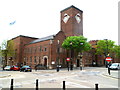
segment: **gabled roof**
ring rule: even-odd
[[[43,41],[50,40],[54,39],[55,35],[51,35],[49,36],[37,39],[29,43],[30,44],[37,43]]]
[[[30,38],[34,39],[38,39],[39,38],[32,37],[21,35],[18,36],[13,38],[12,39],[12,40],[17,38],[20,37]]]
[[[60,11],[62,12],[68,9],[73,8],[74,8],[82,12],[83,12],[83,11],[73,5],[71,5],[71,6],[66,8]]]

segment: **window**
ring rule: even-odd
[[[62,48],[58,47],[57,49],[57,53],[62,53]]]
[[[44,50],[47,51],[47,48],[45,46]]]
[[[32,53],[32,46],[31,48],[31,52],[29,53]]]
[[[24,53],[26,53],[26,49],[24,49]],[[16,53],[16,50],[15,51]]]
[[[40,53],[42,50],[42,46],[40,46]]]
[[[66,64],[65,61],[67,60],[63,59],[62,60],[62,64]]]
[[[27,56],[25,61],[28,62],[28,58]]]
[[[37,47],[35,47],[34,50],[35,54],[37,50]]]
[[[34,63],[38,62],[36,60],[36,56],[34,56]]]
[[[32,63],[32,55],[30,58],[30,63]]]
[[[29,53],[29,48],[27,48],[27,53]]]
[[[60,48],[60,53],[62,53],[62,48]]]
[[[40,63],[40,57],[38,57],[39,59],[38,58],[39,61],[39,65]]]
[[[57,53],[60,53],[60,48],[57,48]]]

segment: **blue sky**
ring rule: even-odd
[[[19,35],[23,35],[28,36],[35,37],[39,38],[54,34],[55,34],[60,31],[60,11],[72,5],[76,6],[77,7],[82,10],[83,10],[83,35],[90,40],[96,40],[109,39],[115,41],[117,45],[118,43],[118,1],[120,0],[0,0],[0,43],[4,40],[8,40]],[[13,22],[15,23],[11,25],[10,23],[14,23]]]

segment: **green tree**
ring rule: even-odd
[[[114,45],[115,42],[111,40],[99,40],[97,43],[96,54],[102,55],[106,56],[112,53],[113,51],[113,47],[114,49],[115,43]]]
[[[3,65],[4,63],[3,67],[7,65],[7,58],[10,57],[14,57],[15,53],[14,44],[13,40],[9,40],[9,41],[4,40],[1,45],[0,48],[0,53],[3,58],[4,56],[4,60]]]
[[[120,59],[120,45],[115,45],[114,49],[115,55],[116,57]]]
[[[69,50],[69,49],[73,49],[78,52],[80,52],[87,51],[91,49],[91,45],[87,42],[87,38],[85,38],[85,37],[81,35],[82,36],[71,36],[66,38],[62,44],[62,47]]]

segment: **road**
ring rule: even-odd
[[[41,70],[29,72],[10,71],[4,71],[0,72],[0,73],[5,74],[9,74],[9,76],[8,77],[4,77],[0,78],[0,88],[8,88],[10,87],[11,79],[14,79],[14,88],[35,88],[36,84],[36,79],[38,79],[40,89],[41,88],[62,88],[63,82],[64,81],[66,81],[66,88],[94,88],[96,83],[99,84],[99,88],[118,88],[118,79],[116,78],[109,77],[105,75],[102,74],[105,72],[107,72],[107,69],[103,67],[86,67],[88,68],[84,68],[82,71],[78,69],[76,69],[72,71],[68,71],[64,69],[63,69],[58,72],[55,71],[57,70]]]

